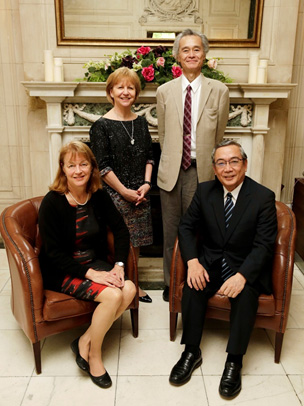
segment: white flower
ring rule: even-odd
[[[216,69],[217,67],[217,60],[215,59],[212,59],[208,60],[207,64],[210,69]]]
[[[132,68],[135,72],[136,72],[142,69],[142,67],[141,62],[137,63],[133,63]]]

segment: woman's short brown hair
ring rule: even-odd
[[[107,80],[106,85],[106,89],[107,99],[108,99],[110,103],[114,105],[114,101],[110,94],[110,92],[116,84],[120,81],[125,79],[128,80],[135,86],[136,96],[135,98],[137,98],[140,92],[141,88],[140,80],[136,72],[126,67],[120,67],[110,74]]]
[[[91,150],[86,144],[80,141],[72,141],[62,147],[59,153],[59,165],[55,179],[49,189],[63,194],[68,192],[67,178],[63,170],[64,159],[67,154],[71,152],[74,157],[77,153],[82,154],[85,158],[92,166],[92,170],[90,178],[87,185],[87,192],[93,193],[102,188],[99,171],[96,159]]]

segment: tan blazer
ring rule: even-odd
[[[174,187],[177,181],[179,175],[181,164],[183,148],[183,121],[182,76],[158,87],[156,95],[157,101],[158,131],[161,150],[161,156],[159,166],[157,183],[159,187],[167,191],[171,191]],[[229,111],[229,90],[224,84],[216,80],[206,78],[201,74],[201,84],[200,103],[198,113],[198,119],[196,131],[196,153],[198,181],[201,182],[213,179],[214,177],[211,160],[211,155],[213,147],[222,140],[228,119]]]

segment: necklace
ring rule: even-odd
[[[88,192],[86,200],[84,203],[79,203],[71,193],[70,190],[68,193],[76,203],[76,204],[80,206],[83,206],[88,202],[89,194]]]
[[[131,144],[134,145],[135,142],[134,137],[134,124],[133,120],[131,121],[132,125],[132,131],[130,136],[130,134],[126,127],[125,126],[121,120],[120,122],[128,135],[130,139]]]

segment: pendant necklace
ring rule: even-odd
[[[88,202],[89,194],[88,192],[86,200],[84,203],[79,203],[71,193],[70,190],[68,193],[76,203],[76,204],[80,206],[83,206]]]
[[[130,134],[126,127],[123,123],[121,120],[120,122],[128,135],[130,139],[131,145],[134,145],[135,142],[134,137],[134,124],[133,120],[131,121],[132,125],[132,131],[130,136]]]

